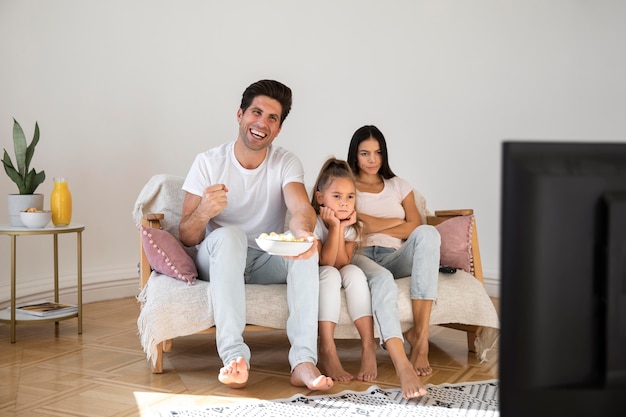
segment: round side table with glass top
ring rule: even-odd
[[[73,223],[67,226],[59,227],[50,226],[43,228],[36,228],[18,227],[7,225],[0,225],[0,235],[10,236],[10,246],[11,304],[9,309],[0,310],[0,322],[11,324],[11,344],[16,342],[16,324],[28,323],[55,322],[58,326],[58,321],[74,318],[78,319],[78,334],[82,334],[82,233],[85,228],[85,225]],[[16,311],[17,261],[17,238],[38,235],[52,235],[54,267],[54,302],[59,303],[58,245],[58,234],[76,233],[77,245],[77,311],[61,315],[55,315],[51,317],[39,317]]]

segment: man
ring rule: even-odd
[[[215,317],[217,350],[224,365],[218,377],[221,382],[233,388],[243,388],[247,385],[251,351],[242,338],[245,324],[245,283],[264,284],[287,283],[288,304],[290,313],[287,323],[287,334],[291,344],[289,359],[292,374],[291,383],[296,386],[305,386],[313,390],[324,390],[333,386],[332,379],[321,374],[317,367],[318,274],[318,256],[315,244],[306,252],[294,257],[283,257],[267,254],[259,249],[254,239],[263,232],[283,232],[286,210],[291,212],[289,228],[296,237],[312,239],[316,216],[309,202],[305,187],[302,164],[293,153],[272,144],[291,108],[291,90],[282,83],[271,80],[262,80],[252,84],[244,91],[237,115],[239,129],[237,139],[197,155],[182,187],[186,191],[179,228],[180,239],[187,246],[198,245],[196,260],[200,279],[211,281],[211,294]]]

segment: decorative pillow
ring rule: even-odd
[[[435,226],[441,235],[441,248],[440,261],[441,265],[449,266],[465,270],[467,272],[472,273],[471,240],[472,228],[474,216],[472,215],[461,216],[453,217]]]
[[[198,274],[196,266],[193,260],[185,251],[182,245],[173,235],[166,231],[154,228],[141,226],[140,229],[145,253],[152,268],[156,271],[160,273],[188,283],[190,286],[194,283]]]

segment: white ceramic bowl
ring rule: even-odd
[[[20,219],[25,226],[29,228],[42,228],[46,227],[49,223],[51,219],[51,210],[45,210],[38,212],[26,212],[24,211],[20,212]]]
[[[255,239],[260,248],[270,254],[284,256],[296,256],[308,250],[312,246],[313,242],[307,241],[284,241],[259,238]]]

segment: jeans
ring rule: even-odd
[[[250,350],[243,340],[243,333],[246,323],[245,284],[287,284],[287,299],[289,310],[286,330],[291,346],[289,353],[289,361],[292,371],[299,364],[305,362],[317,363],[317,332],[319,283],[317,254],[306,260],[293,260],[269,254],[260,250],[248,247],[246,235],[242,230],[236,227],[222,227],[211,232],[199,246],[195,261],[198,269],[199,279],[210,281],[211,302],[213,306],[216,329],[216,343],[219,356],[225,365],[239,357],[243,357],[249,365],[251,355]]]
[[[363,248],[353,256],[352,263],[360,267],[367,277],[372,298],[372,306],[374,322],[383,343],[390,338],[395,337],[403,338],[399,318],[397,306],[397,287],[394,281],[394,277],[399,277],[411,276],[410,299],[420,299],[435,300],[437,296],[438,278],[438,270],[440,258],[440,246],[441,238],[435,227],[428,225],[422,225],[417,227],[399,249],[372,246]]]
[[[328,321],[337,324],[340,318],[341,308],[341,287],[345,289],[346,306],[350,317],[353,321],[366,316],[372,316],[371,297],[367,279],[361,269],[354,265],[348,264],[339,269],[331,266],[319,266],[320,281],[319,292],[319,321]]]

